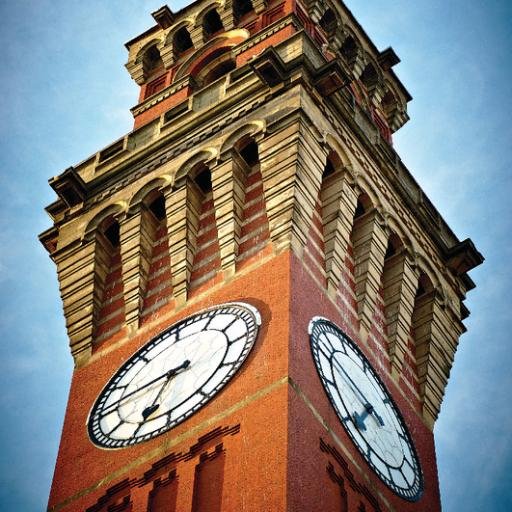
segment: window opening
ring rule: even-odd
[[[149,204],[149,209],[155,217],[159,221],[163,220],[166,216],[165,205],[165,201],[163,195],[160,195]]]
[[[250,0],[235,0],[233,3],[233,10],[235,18],[237,22],[244,16],[253,10],[253,6]]]
[[[322,16],[319,22],[320,27],[327,33],[331,33],[335,31],[337,27],[337,20],[335,14],[329,7]]]
[[[324,169],[322,176],[322,180],[323,180],[334,173],[335,172],[335,168],[331,160],[329,159],[328,158],[325,166]]]
[[[202,86],[208,85],[213,82],[225,75],[237,67],[234,61],[230,59],[220,63],[211,70],[207,74],[203,80]]]
[[[155,74],[163,69],[164,65],[159,51],[156,45],[149,48],[145,53],[143,59],[143,67],[145,75],[148,77]]]
[[[206,13],[203,19],[203,24],[204,36],[209,37],[218,32],[223,30],[223,27],[221,19],[218,13],[214,8]]]
[[[182,26],[182,28],[178,30],[174,36],[173,43],[174,52],[176,56],[178,56],[193,47],[193,44],[190,36],[186,28]]]
[[[198,186],[204,194],[209,193],[212,189],[211,174],[209,168],[205,168],[196,175],[195,181]]]
[[[105,228],[103,232],[105,236],[114,248],[119,247],[120,243],[120,235],[119,224],[114,221],[109,226]]]
[[[252,140],[239,150],[240,155],[250,168],[251,167],[259,163],[259,158],[258,147],[255,141]]]

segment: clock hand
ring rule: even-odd
[[[384,427],[384,422],[381,416],[377,412],[374,407],[365,396],[357,386],[353,380],[338,361],[334,358],[332,359],[336,364],[337,368],[344,374],[351,389],[353,390],[354,394],[359,395],[358,399],[364,407],[365,411],[362,416],[358,416],[356,420],[356,426],[361,425],[361,423],[364,427],[364,419],[371,413],[377,420],[380,425]]]
[[[365,421],[366,417],[370,415],[375,419],[380,426],[385,426],[381,416],[377,413],[375,409],[369,402],[364,405],[364,410],[362,414],[359,414],[356,412],[353,413],[353,418],[357,428],[360,430],[366,430]]]
[[[185,360],[181,365],[168,371],[153,379],[139,388],[125,395],[105,408],[100,416],[99,415],[100,419],[109,414],[116,409],[118,405],[134,395],[151,386],[157,382],[164,378],[169,378],[177,374],[180,370],[185,369],[190,365],[190,360]]]
[[[154,412],[158,409],[160,405],[158,402],[164,390],[173,377],[178,374],[182,370],[187,369],[190,365],[190,360],[187,359],[178,367],[171,370],[166,374],[167,376],[165,381],[162,385],[157,395],[153,401],[151,405],[147,406],[141,413],[144,421]]]

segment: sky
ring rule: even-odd
[[[461,339],[435,433],[443,511],[512,511],[512,409],[509,398],[512,387],[510,331],[512,235],[511,167],[512,2],[497,0],[414,1],[406,0],[345,0],[379,50],[392,46],[403,62],[393,68],[414,98],[409,104],[410,121],[395,135],[395,149],[461,241],[470,236],[487,260],[470,274],[478,287],[469,293],[466,304],[473,313],[465,322],[468,331]],[[122,136],[133,128],[129,108],[136,104],[138,89],[123,66],[127,58],[124,43],[153,25],[150,13],[162,5],[161,0],[50,0],[0,0],[0,45],[3,51],[2,90],[0,97],[0,191],[0,338],[3,352],[0,361],[0,446],[0,510],[27,512],[43,510],[46,506],[58,445],[72,369],[54,266],[36,237],[51,224],[43,208],[56,198],[46,181]],[[169,2],[174,11],[188,2]]]

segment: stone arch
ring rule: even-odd
[[[319,20],[319,25],[326,35],[332,35],[337,29],[340,24],[339,18],[336,14],[334,10],[328,5],[327,5],[324,11]]]
[[[396,218],[395,216],[387,211],[386,210],[383,214],[386,221],[386,224],[390,230],[390,231],[395,233],[399,237],[402,242],[403,246],[412,254],[416,253],[415,249],[416,245],[406,229],[403,226]]]
[[[362,52],[361,46],[358,39],[355,34],[354,34],[346,30],[345,36],[341,45],[340,50],[343,59],[348,63],[352,65],[358,57]]]
[[[161,192],[165,188],[171,184],[171,180],[170,176],[165,175],[154,179],[143,185],[132,197],[129,203],[128,212],[130,212],[140,204],[147,201],[149,199],[148,196],[157,194]]]
[[[442,285],[442,280],[440,276],[436,270],[432,265],[427,257],[420,253],[417,253],[415,258],[419,274],[425,274],[428,278],[432,284],[433,288],[440,292],[441,295],[445,296]]]
[[[146,53],[150,48],[154,46],[161,52],[162,48],[164,45],[164,41],[159,38],[154,38],[142,46],[138,52],[135,58],[135,64],[142,64],[142,62]]]
[[[203,38],[208,39],[212,37],[219,32],[223,31],[224,27],[221,18],[217,9],[216,8],[212,8],[205,13],[203,17],[202,24]]]
[[[108,206],[103,209],[92,218],[87,225],[84,234],[83,239],[86,241],[90,241],[101,224],[109,217],[117,217],[127,211],[127,203],[124,201],[120,201]]]
[[[245,16],[254,10],[254,2],[251,0],[232,0],[233,18],[234,16],[235,23],[237,23]]]
[[[219,52],[223,50],[226,54],[231,52],[232,48],[236,46],[247,39],[250,35],[248,31],[244,29],[236,29],[222,34],[213,38],[201,48],[188,57],[178,69],[175,75],[175,80],[187,75],[197,76],[207,65],[220,56]]]
[[[203,164],[209,167],[214,159],[216,159],[218,153],[215,148],[208,148],[198,152],[186,160],[180,167],[176,173],[173,186],[178,187],[183,180],[188,176],[194,179],[194,172]]]
[[[361,192],[367,195],[373,207],[377,209],[380,212],[382,212],[382,205],[379,193],[375,189],[372,183],[367,178],[364,173],[358,172],[354,173],[355,182],[357,186]]]
[[[353,179],[353,163],[346,149],[342,143],[337,136],[332,133],[328,132],[324,132],[323,138],[325,143],[330,150],[337,154],[343,164],[348,171]]]
[[[196,14],[193,23],[194,27],[199,27],[202,23],[205,14],[214,8],[220,14],[223,8],[223,3],[219,0],[215,0],[210,2],[209,2],[200,10]]]
[[[194,20],[190,18],[185,18],[174,25],[170,28],[167,34],[164,42],[165,46],[169,46],[173,44],[174,37],[177,31],[183,28],[187,28],[189,35],[194,26]]]
[[[371,59],[371,58],[367,56],[367,61],[366,65],[361,73],[360,80],[365,87],[370,94],[383,80],[382,73],[378,64]]]
[[[244,139],[251,136],[255,141],[257,137],[264,134],[266,130],[266,123],[263,119],[257,121],[253,121],[240,127],[239,127],[229,134],[222,144],[220,151],[221,158],[229,151],[234,148]]]

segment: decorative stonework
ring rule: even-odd
[[[383,275],[383,290],[388,341],[388,347],[392,368],[396,375],[400,375],[406,351],[411,328],[411,322],[414,306],[415,296],[418,284],[418,273],[406,250],[402,249],[401,251],[387,259],[384,264]]]
[[[219,101],[196,109],[197,100],[206,90],[195,91],[179,110],[171,110],[51,181],[60,198],[49,209],[56,226],[40,237],[56,262],[72,352],[77,365],[86,365],[92,352],[110,251],[91,220],[118,204],[131,205],[126,214],[115,211],[120,224],[120,245],[126,338],[138,333],[145,304],[154,292],[148,283],[156,225],[146,205],[133,198],[155,180],[164,176],[165,225],[164,233],[168,248],[166,278],[171,282],[157,284],[169,294],[147,310],[155,314],[160,304],[183,306],[192,293],[206,293],[212,275],[218,283],[236,276],[240,262],[264,250],[271,255],[290,250],[301,258],[313,223],[315,208],[320,204],[323,251],[326,291],[332,302],[337,300],[343,276],[352,273],[347,263],[353,250],[355,293],[361,339],[366,339],[379,315],[376,309],[384,301],[384,340],[394,377],[400,381],[405,359],[416,360],[425,420],[431,424],[437,415],[462,326],[460,311],[456,308],[472,284],[465,272],[483,260],[471,243],[458,241],[387,143],[367,110],[369,103],[381,101],[384,114],[396,116],[405,109],[393,103],[398,95],[406,96],[399,83],[390,81],[389,71],[397,57],[390,52],[369,57],[357,29],[345,26],[344,43],[351,36],[356,46],[343,55],[342,69],[364,83],[326,88],[322,78],[328,63],[310,25],[307,32],[292,32],[302,24],[297,14],[283,12],[279,18],[230,50],[242,64],[223,78]],[[211,170],[213,212],[219,256],[199,247],[200,223],[204,197],[192,171],[200,164]],[[428,272],[438,293],[445,297],[443,306],[434,304],[425,309],[415,298],[419,273]],[[139,51],[153,39],[163,40],[162,55],[177,28],[193,23],[188,19],[175,19],[166,29],[158,28],[132,45]],[[257,134],[259,166],[250,169],[237,152],[237,141]],[[410,254],[400,253],[385,260],[391,224],[406,239]],[[135,112],[142,115],[164,102],[169,94],[184,92],[179,81],[140,105]],[[219,266],[191,282],[194,265],[207,265],[205,258],[220,258]],[[367,195],[373,205],[354,220],[358,196]],[[327,158],[338,158],[335,172],[323,179]],[[260,46],[281,34],[282,39],[260,54]],[[418,349],[414,355],[408,345],[413,329]],[[226,16],[227,2],[220,14],[226,30],[230,30]],[[247,180],[258,180],[258,194],[253,191]],[[362,56],[360,73],[353,69],[358,58]],[[368,97],[353,98],[354,90]]]
[[[176,184],[175,188],[164,191],[166,203],[166,211],[169,234],[169,242],[172,280],[173,282],[174,296],[178,304],[183,304],[187,298],[189,285],[197,242],[201,204],[201,192],[191,177],[185,177],[181,183]]]
[[[235,264],[238,253],[243,217],[243,209],[245,197],[246,180],[249,170],[247,165],[234,149],[226,161],[216,166],[212,171],[213,197],[220,250],[221,266],[225,276],[232,276],[235,272]]]
[[[383,218],[375,208],[355,219],[352,236],[355,264],[356,297],[358,304],[358,312],[361,325],[367,333],[371,328],[377,297],[380,287],[380,280],[384,262],[388,237],[383,222]]]

